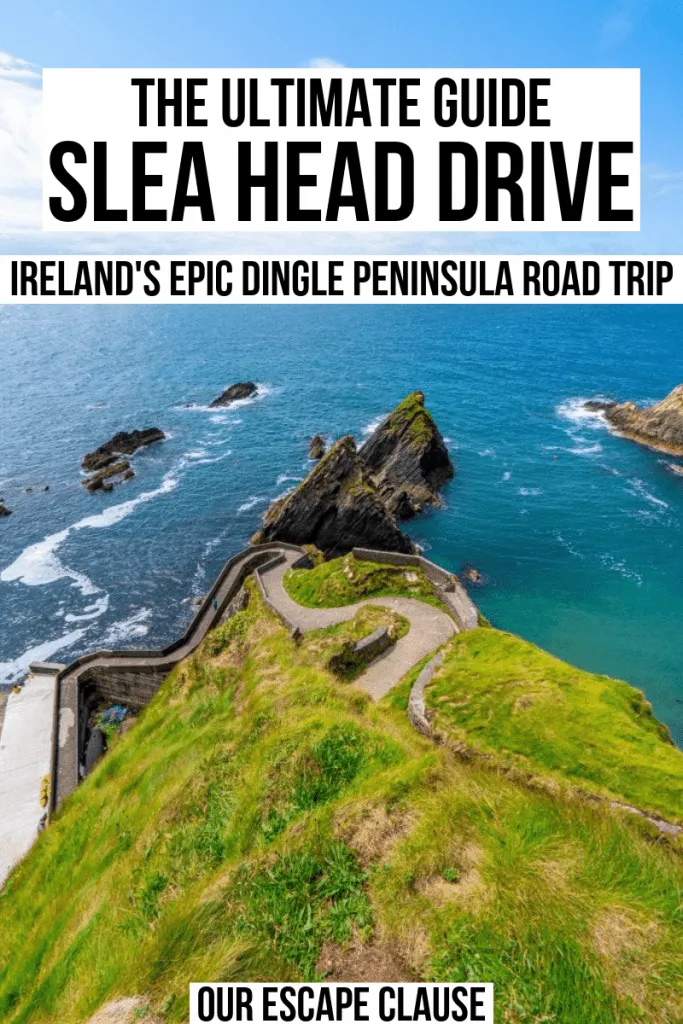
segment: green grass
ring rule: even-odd
[[[391,424],[390,429],[394,430],[405,429],[408,436],[414,444],[421,445],[429,441],[433,436],[437,429],[434,419],[424,406],[424,397],[421,392],[412,392],[401,401],[390,416]]]
[[[643,809],[657,812],[672,821],[683,821],[683,753],[670,742],[666,728],[653,717],[651,707],[641,692],[623,682],[576,669],[517,637],[492,629],[479,629],[459,636],[427,691],[428,704],[436,713],[435,724],[452,738],[491,753],[503,755],[508,762],[533,772],[540,772],[631,802]]]
[[[678,1024],[683,1017],[681,888],[683,872],[680,843],[666,841],[646,822],[558,792],[536,790],[420,737],[406,721],[407,683],[378,704],[333,677],[326,668],[331,648],[370,627],[365,618],[294,642],[249,582],[250,605],[173,672],[151,703],[72,796],[10,877],[0,897],[0,1021],[80,1023],[109,999],[136,994],[165,1022],[186,1018],[189,980],[299,980],[320,978],[321,950],[333,948],[342,964],[350,943],[366,943],[392,953],[387,975],[428,980],[478,979],[496,983],[497,1020],[509,1024],[643,1024]],[[625,738],[621,749],[627,764],[632,752]],[[619,723],[621,711],[605,704]]]
[[[385,565],[359,560],[350,554],[320,564],[310,569],[289,570],[284,576],[284,585],[290,596],[306,607],[334,607],[351,604],[371,597],[392,596],[413,597],[441,607],[432,583],[421,568]]]

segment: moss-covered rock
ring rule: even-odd
[[[406,397],[372,434],[360,449],[360,456],[374,477],[378,488],[392,513],[399,519],[408,519],[422,511],[424,505],[436,505],[440,503],[439,490],[454,474],[454,468],[442,436],[433,418],[426,408],[424,394],[418,390]]]

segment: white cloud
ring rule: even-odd
[[[0,232],[33,231],[39,228],[41,217],[40,205],[41,173],[41,134],[40,127],[41,107],[40,72],[35,66],[24,60],[0,51]]]
[[[339,68],[347,66],[331,58],[323,56],[315,57],[310,60],[306,66],[313,68]]]
[[[17,58],[3,51],[0,51],[0,77],[7,78],[14,78],[34,80],[40,79],[40,73],[36,66],[21,58]]]
[[[649,179],[654,189],[654,194],[660,196],[683,189],[683,171],[670,171],[654,170],[649,175]]]

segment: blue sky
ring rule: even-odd
[[[26,233],[35,214],[35,131],[31,127],[42,66],[303,66],[320,57],[351,66],[537,67],[568,66],[631,66],[642,70],[642,229],[640,234],[589,236],[514,235],[482,236],[446,234],[429,238],[386,236],[371,243],[382,248],[501,250],[680,252],[683,218],[683,3],[631,0],[609,3],[528,0],[504,3],[483,0],[462,2],[393,0],[392,4],[367,0],[297,0],[158,2],[58,0],[27,0],[23,3],[0,1],[0,194],[0,234],[17,227]],[[291,239],[277,239],[231,239],[250,248],[292,250]],[[310,238],[309,248],[359,249],[359,240]],[[188,248],[188,235],[175,241],[166,237],[162,247]],[[203,237],[200,246],[207,251],[230,240]],[[108,249],[114,238],[89,241]],[[29,116],[22,112],[22,101],[28,104]],[[136,249],[148,242],[134,239]]]

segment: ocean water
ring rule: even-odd
[[[0,682],[17,678],[31,659],[67,660],[96,647],[161,646],[175,637],[191,617],[191,598],[204,593],[226,559],[244,546],[269,502],[295,485],[307,470],[307,440],[318,431],[332,439],[350,432],[360,439],[408,391],[421,387],[452,451],[457,474],[445,491],[445,507],[416,520],[408,529],[434,559],[454,571],[472,562],[487,579],[473,596],[494,624],[528,638],[578,666],[623,678],[643,689],[679,744],[683,742],[683,537],[683,479],[668,472],[663,457],[612,435],[600,418],[582,413],[580,399],[600,395],[643,402],[657,400],[683,379],[683,312],[680,308],[556,307],[290,307],[49,307],[0,307],[0,493],[15,513],[0,523]],[[153,425],[163,427],[169,439],[135,456],[136,478],[108,494],[88,495],[80,483],[80,458],[118,430]],[[219,412],[206,406],[226,385],[245,378],[260,382],[259,397]]]

